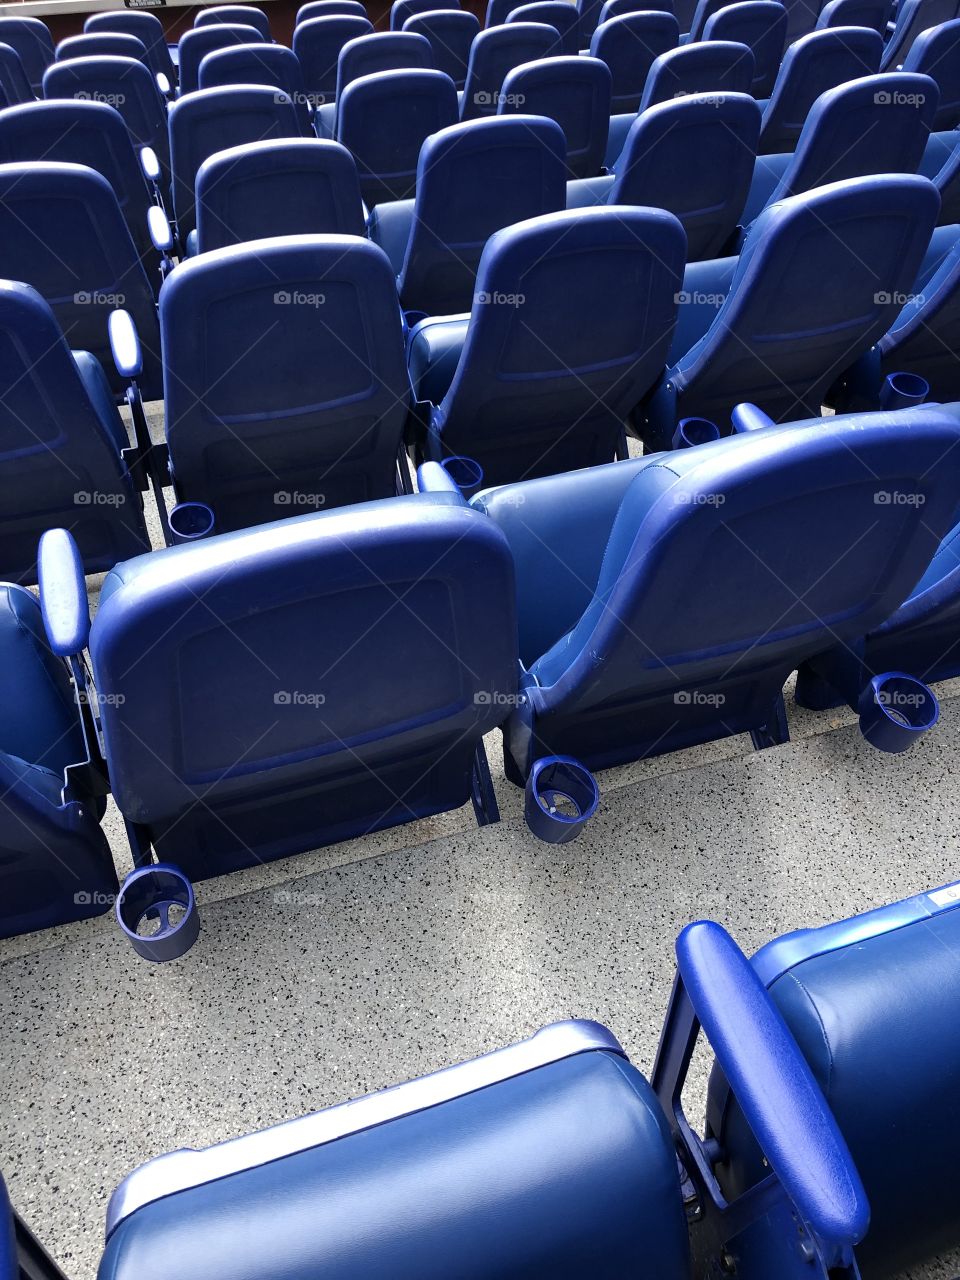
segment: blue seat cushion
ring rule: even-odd
[[[416,399],[439,404],[449,389],[461,355],[467,332],[470,316],[466,314],[428,318],[418,322],[410,332],[407,347],[408,370]]]
[[[414,199],[380,202],[371,212],[368,225],[369,237],[384,250],[396,274],[399,275],[403,265],[414,214]]]
[[[126,430],[117,408],[108,380],[101,364],[91,353],[84,351],[73,351],[72,355],[78,372],[105,433],[116,446],[118,454],[130,444]]]

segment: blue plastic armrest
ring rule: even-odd
[[[169,96],[171,92],[171,86],[168,78],[164,73],[160,72],[155,75],[156,83],[161,93],[164,97]]]
[[[168,219],[164,210],[157,205],[151,205],[148,211],[147,218],[148,230],[152,243],[157,250],[164,253],[169,253],[173,247],[173,233]]]
[[[150,146],[142,146],[139,151],[139,159],[144,176],[151,182],[158,182],[160,178],[160,165],[156,152]]]
[[[752,403],[744,402],[735,406],[731,414],[731,420],[734,434],[739,434],[757,430],[762,428],[776,425],[771,417]]]
[[[63,658],[79,654],[86,647],[90,626],[89,610],[82,561],[75,541],[68,531],[62,528],[46,531],[40,539],[38,557],[40,600],[45,630],[52,649]]]
[[[133,379],[139,376],[142,370],[142,355],[140,341],[132,316],[126,310],[115,310],[108,316],[108,334],[114,363],[121,377],[127,379]]]
[[[462,496],[460,488],[450,474],[440,463],[428,461],[423,463],[417,470],[417,483],[419,491],[423,493],[450,493]]]
[[[825,1246],[845,1252],[863,1238],[869,1225],[869,1204],[858,1171],[823,1094],[799,1048],[752,965],[722,927],[703,920],[685,927],[676,944],[680,977],[694,1011],[712,1047],[717,1060],[771,1168],[814,1237]]]

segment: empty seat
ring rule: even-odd
[[[433,62],[436,69],[449,75],[459,90],[464,86],[471,44],[480,30],[479,20],[470,12],[457,9],[435,9],[427,12],[412,15],[405,20],[402,30],[423,36],[429,41],[433,55]]]
[[[867,27],[878,32],[881,36],[885,35],[888,20],[893,7],[892,0],[828,0],[821,10],[816,23],[815,30],[838,26],[853,27]]]
[[[521,65],[510,71],[504,79],[498,107],[498,114],[518,114],[544,116],[555,120],[562,128],[566,142],[567,175],[570,179],[597,176],[603,163],[609,126],[611,97],[611,74],[605,62],[589,56],[553,57]]]
[[[894,414],[850,415],[797,426],[773,427],[671,453],[488,490],[472,500],[502,528],[515,554],[523,698],[503,730],[508,778],[522,784],[535,761],[551,754],[574,756],[590,768],[602,768],[749,730],[758,748],[787,740],[782,690],[789,673],[806,657],[855,640],[886,617],[913,584],[955,516],[960,454],[956,415],[932,412],[904,423]],[[912,490],[924,501],[901,509],[875,501],[877,493],[892,487]]]
[[[787,14],[783,4],[776,4],[771,0],[747,0],[743,3],[728,4],[717,10],[705,23],[703,39],[709,41],[732,41],[747,45],[753,53],[755,65],[751,93],[758,98],[767,98],[771,92],[778,73],[783,53],[787,26]]]
[[[219,5],[201,9],[194,22],[194,28],[202,28],[209,25],[224,24],[236,24],[251,25],[259,31],[265,41],[269,42],[272,38],[268,16],[263,10],[250,5]]]
[[[754,57],[748,46],[728,41],[702,41],[670,50],[655,59],[647,76],[640,104],[640,112],[651,106],[686,94],[701,93],[750,93],[754,75]]]
[[[314,106],[320,106],[334,101],[336,94],[338,63],[340,52],[347,43],[361,36],[373,33],[373,26],[364,16],[343,14],[309,19],[297,24],[293,38],[293,50],[299,59],[307,92]]]
[[[515,8],[526,2],[526,0],[488,0],[485,13],[484,29],[505,24],[509,13]]]
[[[517,66],[548,56],[555,51],[559,33],[553,28],[540,23],[518,23],[499,26],[481,32],[475,39],[471,48],[461,108],[461,119],[468,120],[496,114],[504,80],[508,72]]]
[[[638,111],[645,81],[656,57],[679,44],[679,26],[671,13],[635,12],[606,19],[597,26],[590,40],[590,55],[603,60],[610,69],[612,80],[611,114]]]
[[[706,22],[714,13],[724,6],[730,0],[697,0],[689,31],[682,36],[683,43],[692,43],[703,39]]]
[[[432,402],[424,452],[431,459],[465,455],[479,462],[487,485],[610,462],[623,447],[625,419],[661,374],[669,346],[685,254],[684,235],[675,217],[659,210],[613,207],[554,213],[522,222],[494,234],[483,250],[469,322],[444,317],[420,322],[409,339],[409,361],[417,400]]]
[[[486,240],[496,231],[519,221],[564,208],[565,142],[558,124],[543,117],[505,116],[490,120],[462,122],[428,138],[420,153],[416,201],[383,203],[370,214],[369,233],[386,251],[397,274],[401,303],[405,310],[430,315],[447,315],[471,309],[476,272]]]
[[[19,55],[11,46],[0,43],[0,93],[6,100],[5,105],[16,105],[34,100],[35,95],[28,79]]]
[[[310,104],[299,60],[289,48],[274,44],[255,43],[214,50],[202,59],[198,75],[199,89],[216,88],[240,84],[256,84],[271,85],[283,91],[294,105],[299,121],[301,133],[305,136],[313,136]]]
[[[0,17],[0,42],[14,48],[20,57],[24,70],[35,93],[40,93],[43,73],[54,60],[54,46],[49,30],[43,22],[34,17]]]
[[[147,66],[148,60],[147,49],[143,42],[137,37],[125,33],[109,32],[93,32],[70,37],[59,42],[56,48],[56,60],[61,61],[83,57],[97,57],[106,56],[134,58]]]
[[[364,202],[369,208],[382,201],[405,199],[415,194],[420,149],[428,136],[458,121],[458,105],[456,87],[448,75],[434,70],[384,71],[354,80],[345,89],[337,104],[337,138],[355,158]]]
[[[939,130],[954,129],[960,122],[960,18],[931,29],[923,31],[914,42],[903,64],[903,71],[929,75],[937,84],[939,91],[939,106],[932,128]]]
[[[269,237],[306,234],[365,235],[364,219],[356,165],[349,153],[335,141],[314,139],[268,139],[216,152],[201,164],[196,177],[197,217],[197,251],[202,253],[251,240]]]
[[[143,42],[147,50],[149,65],[154,74],[164,75],[171,86],[176,83],[177,75],[166,39],[163,27],[156,15],[148,12],[128,11],[94,13],[84,20],[84,32],[115,31],[135,36]]]
[[[382,71],[416,69],[432,69],[432,51],[429,43],[424,37],[408,32],[375,33],[351,40],[342,50],[338,61],[337,96],[355,79]]]
[[[119,308],[130,311],[139,326],[144,349],[144,374],[141,385],[145,399],[157,399],[160,393],[160,345],[154,293],[141,263],[113,191],[103,175],[86,166],[45,161],[26,164],[0,164],[0,278],[24,280],[46,298],[71,346],[93,354],[99,361],[117,395],[123,394],[125,383],[115,372],[106,325],[111,312]]]
[[[689,29],[681,23],[681,14],[672,0],[649,0],[649,3],[640,3],[636,0],[577,0],[577,5],[580,16],[581,43],[588,43],[596,27],[603,21],[626,12],[641,11],[659,11],[675,13],[681,30]],[[608,5],[614,6],[608,9]]]
[[[674,10],[673,0],[641,0],[605,0],[599,11],[597,26],[616,17],[639,12],[662,12],[673,14]]]
[[[296,26],[306,21],[321,17],[336,16],[353,16],[367,18],[366,6],[359,0],[310,0],[298,9],[296,17]]]
[[[689,265],[683,284],[689,305],[681,306],[670,369],[663,385],[641,413],[637,428],[650,447],[668,446],[679,419],[696,416],[714,420],[724,431],[736,402],[748,399],[779,421],[817,416],[829,387],[852,362],[883,335],[897,312],[896,298],[911,289],[936,221],[939,199],[931,182],[919,176],[882,176],[833,183],[770,205],[754,223],[739,259]]]
[[[214,23],[207,26],[195,28],[184,33],[179,42],[179,86],[181,95],[196,91],[199,86],[199,66],[204,56],[215,49],[265,40],[262,33],[252,25]]]
[[[196,222],[195,181],[200,165],[214,153],[233,146],[270,139],[300,137],[300,123],[294,106],[284,93],[262,86],[234,86],[217,89],[200,90],[182,97],[172,106],[169,115],[173,206],[181,242],[185,243]]]
[[[879,71],[882,40],[878,34],[865,28],[841,28],[816,31],[802,37],[787,48],[771,95],[764,112],[759,150],[762,154],[794,150],[808,112],[821,93],[838,85]]]
[[[534,0],[534,3],[525,3],[511,10],[507,17],[507,23],[523,22],[542,23],[553,27],[559,33],[559,44],[554,48],[555,53],[572,56],[579,52],[579,15],[575,6],[567,0]]]
[[[406,21],[412,16],[444,8],[451,9],[460,9],[460,0],[414,0],[393,0],[390,9],[390,29],[396,31],[403,31]]]
[[[958,0],[901,0],[897,10],[894,29],[884,47],[882,66],[883,70],[901,67],[920,33],[958,18]]]

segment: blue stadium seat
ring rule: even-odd
[[[715,12],[705,24],[703,39],[707,41],[732,41],[747,45],[753,52],[755,65],[751,92],[755,98],[766,98],[772,92],[783,54],[787,25],[786,9],[772,0],[745,0],[745,2],[725,5]]]
[[[0,17],[0,42],[14,48],[20,57],[24,70],[35,93],[40,94],[43,73],[54,60],[55,55],[53,42],[49,30],[41,20],[31,17]]]
[[[305,4],[299,7],[296,17],[296,25],[316,18],[332,16],[354,16],[364,18],[368,17],[365,5],[359,0],[310,0]]]
[[[56,48],[56,61],[63,61],[83,57],[100,57],[104,56],[133,58],[148,67],[148,57],[146,45],[137,37],[124,33],[107,31],[87,33],[73,36],[60,41]]]
[[[465,121],[496,114],[504,79],[514,67],[549,56],[555,50],[559,36],[556,29],[541,23],[505,23],[480,32],[471,48],[461,107],[461,119]]]
[[[199,69],[202,59],[209,52],[232,45],[262,42],[264,38],[258,29],[251,25],[215,23],[208,26],[195,28],[184,33],[178,44],[179,54],[179,93],[183,95],[196,91],[199,87]]]
[[[914,42],[922,32],[957,18],[960,7],[957,0],[901,0],[897,10],[894,29],[884,47],[882,69],[895,69],[903,66]]]
[[[160,396],[160,346],[155,297],[110,185],[101,174],[86,166],[40,161],[30,164],[0,164],[0,278],[24,280],[47,300],[70,346],[91,353],[100,362],[117,396],[126,389],[113,364],[106,323],[111,312],[122,307],[134,316],[143,340],[145,365],[142,389],[146,400]]]
[[[197,209],[197,251],[202,253],[251,240],[279,236],[310,234],[365,235],[365,225],[356,165],[351,155],[335,141],[314,139],[281,139],[250,143],[216,152],[201,164],[196,181]]]
[[[380,72],[398,70],[432,69],[433,57],[431,46],[425,37],[413,33],[389,31],[366,34],[350,40],[342,47],[338,61],[336,84],[337,103],[326,103],[317,111],[317,129],[321,136],[335,137],[337,133],[339,100],[347,87],[354,80]]]
[[[450,77],[439,71],[419,69],[381,72],[354,80],[347,86],[337,104],[337,140],[355,157],[363,201],[370,208],[382,201],[407,199],[415,194],[420,150],[427,137],[457,122],[459,111],[456,88]]]
[[[314,137],[311,108],[299,60],[289,48],[275,44],[253,43],[214,50],[201,60],[198,76],[200,90],[242,84],[270,85],[286,93],[295,107],[303,137]]]
[[[410,334],[408,359],[417,400],[432,402],[423,450],[429,459],[468,455],[482,466],[485,484],[498,484],[611,461],[623,448],[626,417],[662,373],[669,345],[685,254],[684,236],[676,219],[661,210],[614,207],[553,213],[513,225],[491,236],[481,258],[470,321],[444,317],[421,321]]]
[[[365,16],[342,14],[307,19],[295,27],[293,38],[293,50],[299,59],[307,91],[315,107],[335,101],[339,55],[345,45],[361,36],[373,33],[373,26]]]
[[[821,93],[842,83],[879,72],[882,41],[878,34],[865,28],[840,27],[817,31],[802,37],[787,48],[772,92],[764,112],[759,149],[761,153],[792,151],[795,147],[808,112]]]
[[[611,115],[638,111],[645,81],[651,66],[658,56],[679,44],[679,26],[671,13],[634,12],[605,19],[596,28],[590,40],[590,56],[602,59],[610,69],[612,80]]]
[[[526,0],[488,0],[485,12],[484,29],[505,24],[510,12],[515,8],[526,2]]]
[[[667,51],[655,59],[648,74],[641,99],[640,111],[685,94],[702,93],[750,93],[754,75],[754,57],[748,46],[728,41],[702,41]]]
[[[169,115],[172,183],[172,202],[181,242],[185,244],[196,223],[195,182],[201,164],[216,152],[234,146],[271,139],[300,137],[300,123],[294,104],[282,93],[264,86],[233,86],[224,88],[201,90],[182,96],[171,108]]]
[[[580,28],[579,15],[575,6],[567,0],[533,0],[511,9],[507,17],[507,23],[523,22],[540,23],[553,27],[559,33],[559,43],[552,52],[573,57],[579,52],[579,42]]]
[[[272,39],[269,19],[265,11],[253,6],[228,4],[201,8],[194,21],[194,27],[200,29],[209,25],[224,24],[234,24],[251,25],[259,31],[264,40],[268,42]]]
[[[888,20],[893,9],[892,0],[828,0],[819,13],[815,27],[818,30],[837,26],[854,27],[866,27],[878,32],[881,36],[885,35]]]
[[[165,374],[165,426],[178,500],[205,502],[214,509],[217,531],[227,531],[289,515],[289,506],[330,507],[390,496],[398,491],[398,453],[406,426],[410,398],[393,274],[383,253],[368,241],[346,236],[288,236],[216,250],[182,264],[166,281],[159,303]]]
[[[572,179],[598,176],[603,164],[610,119],[612,78],[606,63],[590,56],[555,56],[520,65],[509,72],[503,82],[498,109],[500,115],[518,114],[542,116],[555,120],[563,131],[566,142],[567,176]]]
[[[400,31],[404,29],[406,21],[413,16],[441,9],[456,10],[460,8],[460,0],[393,0],[390,9],[390,31]]]
[[[504,728],[508,778],[522,785],[535,761],[551,754],[575,757],[589,768],[601,768],[750,730],[758,748],[787,740],[781,688],[798,663],[837,644],[849,644],[887,618],[917,579],[955,516],[960,467],[960,430],[954,413],[930,411],[908,420],[894,413],[828,418],[814,423],[767,428],[672,453],[487,490],[471,500],[504,530],[516,562],[523,699]],[[876,494],[892,488],[912,491],[924,500],[908,506],[878,505]]]
[[[35,96],[18,53],[11,46],[0,43],[0,92],[5,100],[5,105],[16,105],[33,101]]]
[[[565,140],[556,122],[539,117],[505,116],[489,120],[462,122],[428,138],[421,151],[416,201],[382,203],[372,211],[368,225],[370,237],[384,249],[397,275],[402,308],[425,315],[447,315],[471,309],[476,272],[485,243],[494,232],[522,220],[564,208]]]
[[[640,3],[636,0],[577,0],[577,5],[580,15],[581,29],[581,45],[588,44],[595,30],[600,23],[627,12],[642,11],[660,11],[676,14],[679,30],[688,30],[680,21],[680,13],[676,11],[677,7],[672,0],[651,0],[647,3]]]
[[[471,44],[480,30],[479,20],[471,13],[465,10],[445,8],[412,15],[405,20],[401,30],[424,36],[430,43],[435,68],[450,76],[459,91],[464,87]]]
[[[599,11],[597,26],[616,17],[639,12],[663,12],[673,15],[674,9],[673,0],[654,0],[650,4],[644,0],[605,0]]]
[[[50,307],[32,287],[0,280],[0,376],[4,390],[0,418],[0,579],[35,583],[37,546],[41,534],[50,526],[67,527],[77,541],[86,573],[111,568],[118,560],[150,549],[143,521],[141,497],[129,465],[128,438],[101,367],[88,351],[71,353]]]
[[[903,64],[903,71],[929,75],[939,87],[939,108],[932,128],[939,130],[954,129],[960,122],[960,19],[955,19],[931,30],[924,30],[914,42]]]
[[[952,884],[841,922],[785,935],[760,949],[752,963],[814,1073],[859,1170],[871,1207],[870,1229],[855,1252],[863,1276],[883,1280],[900,1275],[960,1245],[960,1222],[954,1210],[960,1190],[956,1150],[960,1132],[954,1087],[960,1067],[960,1036],[955,1011],[957,958],[960,947],[960,885]],[[719,1069],[714,1070],[709,1092],[707,1134],[727,1156],[716,1170],[725,1195],[736,1195],[768,1173],[740,1109]]]
[[[104,12],[92,14],[84,20],[84,32],[115,31],[135,36],[143,42],[146,48],[150,67],[155,75],[164,75],[171,86],[177,83],[177,72],[172,59],[163,27],[156,15],[148,12],[122,11],[116,12]]]
[[[675,361],[660,388],[637,416],[636,429],[650,448],[668,447],[679,420],[693,416],[711,419],[724,432],[736,402],[748,399],[778,421],[818,416],[830,384],[886,331],[897,312],[897,298],[912,288],[935,224],[939,201],[933,184],[923,177],[884,175],[828,184],[768,206],[754,223],[739,258],[689,265],[683,282],[687,306],[681,306],[671,359]]]
[[[689,29],[681,37],[682,43],[694,43],[704,38],[704,30],[707,20],[730,0],[698,0],[696,5]]]

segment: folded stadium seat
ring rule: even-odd
[[[196,221],[195,182],[201,164],[217,151],[247,143],[300,136],[300,122],[294,105],[285,94],[265,86],[233,86],[216,89],[199,90],[183,96],[170,108],[169,119],[172,183],[172,203],[181,243],[189,252],[193,250],[195,237],[191,240]]]
[[[54,63],[44,74],[43,95],[45,99],[74,99],[102,102],[114,107],[122,117],[136,148],[148,147],[152,149],[160,165],[162,179],[169,183],[169,148],[166,104],[151,70],[133,58],[108,56],[76,58]]]
[[[72,36],[59,42],[56,48],[56,62],[82,57],[118,56],[132,58],[148,66],[148,56],[146,46],[139,38],[125,33],[113,32],[95,32]]]
[[[485,243],[493,233],[522,220],[563,209],[565,186],[565,139],[557,122],[542,117],[502,116],[493,119],[462,122],[427,138],[420,155],[416,201],[382,203],[371,212],[367,230],[372,240],[384,249],[396,273],[401,305],[409,314],[447,315],[471,309],[474,294],[476,272]]]
[[[5,105],[16,105],[33,101],[35,97],[19,55],[11,46],[0,43],[0,93],[6,100]]]
[[[337,103],[328,103],[319,108],[316,116],[317,130],[320,136],[335,137],[337,130],[337,104],[346,87],[354,80],[383,71],[425,69],[432,69],[433,58],[431,46],[425,37],[411,33],[390,31],[366,34],[349,41],[342,47],[338,60],[336,84]]]
[[[646,77],[653,62],[658,56],[679,44],[679,26],[672,14],[656,12],[633,12],[605,19],[596,28],[590,40],[589,54],[604,61],[610,69],[612,80],[611,115],[638,111]]]
[[[714,421],[724,433],[736,402],[749,399],[778,422],[818,416],[827,391],[844,370],[884,334],[899,309],[898,299],[912,288],[935,224],[939,198],[930,180],[914,175],[884,175],[828,184],[768,206],[756,220],[738,258],[688,265],[683,288],[687,305],[681,305],[671,358],[674,362],[654,395],[638,412],[634,425],[648,448],[668,448],[679,421],[694,415]]]
[[[541,23],[505,23],[479,33],[471,47],[465,84],[461,99],[461,119],[465,121],[496,114],[503,83],[507,75],[514,67],[549,56],[556,51],[559,35],[556,29]]]
[[[86,166],[45,161],[26,164],[0,164],[0,278],[25,280],[47,300],[70,346],[91,353],[100,362],[116,395],[123,396],[125,383],[117,374],[109,344],[108,317],[118,308],[127,309],[136,319],[145,349],[142,391],[148,401],[161,395],[161,362],[155,296],[110,185],[101,174]]]
[[[795,151],[758,158],[744,215],[744,227],[748,226],[766,205],[827,183],[875,174],[916,172],[923,156],[937,110],[939,94],[935,82],[928,76],[898,72],[862,77],[823,92],[810,109]]]
[[[0,410],[0,579],[36,583],[36,558],[38,538],[50,526],[61,525],[71,530],[79,546],[85,572],[98,572],[112,567],[117,560],[149,550],[139,490],[131,470],[134,466],[127,436],[101,367],[89,352],[71,352],[50,307],[31,286],[0,280],[0,374],[5,391]]]
[[[313,105],[317,107],[334,101],[336,94],[338,61],[341,50],[346,44],[363,35],[373,34],[374,28],[365,16],[343,14],[307,19],[295,27],[293,38],[293,50],[299,59],[307,91]]]
[[[487,490],[471,500],[504,530],[517,567],[522,699],[504,729],[506,776],[522,786],[535,762],[555,753],[598,769],[747,731],[758,749],[788,740],[782,694],[783,683],[800,662],[837,644],[849,644],[884,620],[910,590],[955,517],[960,467],[960,433],[955,414],[930,411],[902,422],[895,413],[828,418],[801,426],[770,427],[690,449]],[[876,493],[894,489],[918,494],[924,500],[911,505],[877,504]]]
[[[955,19],[931,30],[924,30],[914,42],[903,64],[903,71],[930,75],[936,82],[940,91],[939,107],[933,127],[939,130],[953,130],[960,122],[960,19]]]
[[[438,70],[418,70],[382,72],[361,77],[347,86],[337,104],[337,139],[355,158],[363,200],[368,209],[382,201],[405,199],[415,195],[418,163],[421,147],[428,136],[457,122],[459,111],[456,88],[451,78]]]
[[[312,111],[299,61],[290,49],[278,44],[255,43],[214,50],[202,59],[198,74],[198,83],[201,90],[239,84],[257,84],[273,86],[287,94],[296,109],[302,136],[313,137]]]
[[[471,44],[480,30],[480,23],[475,15],[465,10],[455,9],[434,9],[428,12],[413,15],[407,18],[402,27],[403,31],[424,36],[430,42],[435,68],[450,76],[458,90],[462,90],[465,84],[467,67]]]
[[[336,142],[314,138],[267,140],[216,152],[201,164],[196,181],[197,215],[197,251],[202,253],[255,239],[278,236],[309,234],[365,235],[365,224],[356,164],[352,156]]]
[[[164,76],[171,87],[177,83],[177,73],[170,52],[163,27],[156,15],[148,12],[134,11],[94,13],[84,20],[84,31],[88,33],[114,31],[129,34],[141,39],[146,48],[150,67],[154,74]]]
[[[579,51],[579,15],[575,6],[570,0],[534,0],[534,3],[525,3],[511,10],[507,18],[507,23],[523,22],[542,23],[553,27],[559,34],[559,43],[553,51],[562,55],[575,56]]]
[[[760,949],[752,963],[814,1073],[861,1174],[871,1207],[870,1228],[855,1252],[863,1280],[887,1280],[960,1245],[960,1220],[955,1211],[960,1185],[956,1151],[960,1129],[955,1086],[960,1066],[960,1039],[956,1017],[957,957],[960,946],[960,885],[952,884],[841,922],[785,935]],[[716,1139],[715,1151],[727,1157],[715,1168],[724,1194],[735,1195],[767,1174],[741,1110],[717,1067],[710,1082],[707,1116],[708,1135]]]
[[[775,84],[765,108],[759,149],[761,153],[793,151],[810,108],[822,92],[843,83],[879,72],[882,41],[878,34],[865,28],[840,27],[816,31],[802,37],[787,48]]]
[[[429,420],[421,451],[432,460],[465,455],[479,463],[488,486],[592,465],[626,455],[624,427],[627,416],[662,373],[670,342],[685,254],[685,238],[677,219],[662,210],[613,207],[552,213],[510,226],[491,237],[482,253],[470,321],[444,317],[421,321],[408,340],[408,364],[417,400],[429,403]]]
[[[956,19],[960,10],[957,0],[901,0],[897,11],[894,29],[884,47],[882,69],[896,69],[903,66],[914,42],[922,32]]]
[[[599,175],[602,167],[609,129],[612,79],[607,63],[586,55],[570,57],[557,56],[522,64],[509,72],[503,82],[498,108],[499,115],[522,114],[548,117],[555,120],[563,131],[566,142],[567,177],[573,179]]]
[[[761,113],[758,104],[747,94],[689,95],[651,107],[635,118],[618,161],[616,175],[567,183],[567,207],[582,207],[600,203],[623,205],[649,205],[667,210],[679,218],[687,235],[687,261],[715,258],[731,248],[753,175]]]
[[[265,41],[270,42],[272,38],[269,19],[265,11],[253,6],[228,4],[201,8],[194,21],[194,28],[202,28],[209,25],[224,24],[240,24],[254,26],[260,33]]]
[[[322,17],[333,16],[354,16],[367,18],[366,6],[359,0],[310,0],[305,4],[299,7],[296,17],[296,26],[306,21]]]
[[[18,53],[34,93],[40,94],[43,73],[54,60],[55,55],[53,41],[48,28],[40,19],[30,17],[0,17],[0,42],[9,45]]]
[[[828,0],[821,10],[816,23],[815,30],[840,26],[852,26],[867,27],[877,31],[881,36],[885,35],[888,21],[893,10],[892,0]]]
[[[767,98],[771,92],[779,70],[785,44],[787,21],[786,9],[772,0],[744,0],[744,2],[726,5],[715,12],[706,22],[703,37],[705,41],[732,41],[747,45],[753,52],[755,64],[751,94],[757,98]]]
[[[178,42],[179,58],[179,94],[184,95],[197,90],[199,86],[199,67],[203,58],[209,52],[232,45],[265,42],[262,33],[252,25],[217,23],[207,26],[195,28],[184,33]]]
[[[390,30],[397,31],[403,30],[406,20],[412,16],[426,13],[439,8],[447,8],[453,10],[460,8],[460,0],[435,0],[393,0],[390,9]]]

